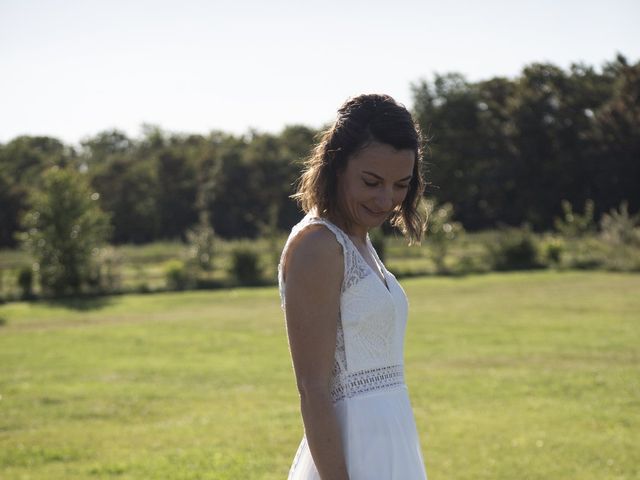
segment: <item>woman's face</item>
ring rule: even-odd
[[[377,142],[373,142],[348,158],[346,169],[338,174],[338,202],[342,211],[347,215],[359,233],[381,225],[403,201],[407,193],[415,162],[415,152],[409,149],[403,150],[397,150],[390,145]]]

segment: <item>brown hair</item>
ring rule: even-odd
[[[340,210],[337,199],[337,174],[346,168],[349,157],[374,141],[387,144],[398,150],[409,149],[415,151],[415,160],[411,179],[405,199],[395,210],[390,219],[391,225],[399,228],[411,244],[420,242],[425,228],[425,221],[419,211],[419,205],[426,185],[422,175],[423,138],[419,127],[407,109],[388,95],[378,94],[363,94],[349,99],[339,108],[337,118],[333,124],[319,135],[319,141],[305,163],[305,168],[299,179],[296,193],[292,196],[304,211],[308,212],[315,207],[318,214],[330,218],[340,214]]]

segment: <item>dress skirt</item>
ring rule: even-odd
[[[350,480],[423,480],[427,478],[418,435],[406,385],[404,384],[390,390],[376,391],[340,400],[333,404],[341,430],[341,436]],[[288,477],[289,480],[321,480],[308,447],[306,437],[304,435],[295,455]]]

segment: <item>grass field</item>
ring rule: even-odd
[[[0,306],[0,479],[284,479],[302,433],[297,397],[276,288],[268,288],[120,296],[64,303],[12,303]],[[541,271],[533,273],[490,274],[456,278],[415,278],[402,281],[411,303],[406,345],[406,375],[430,480],[595,479],[640,479],[640,274]]]

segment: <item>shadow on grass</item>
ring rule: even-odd
[[[88,296],[86,297],[66,297],[55,299],[50,299],[42,300],[43,304],[54,307],[62,307],[73,310],[82,311],[98,310],[106,307],[112,304],[114,300],[109,296]]]

